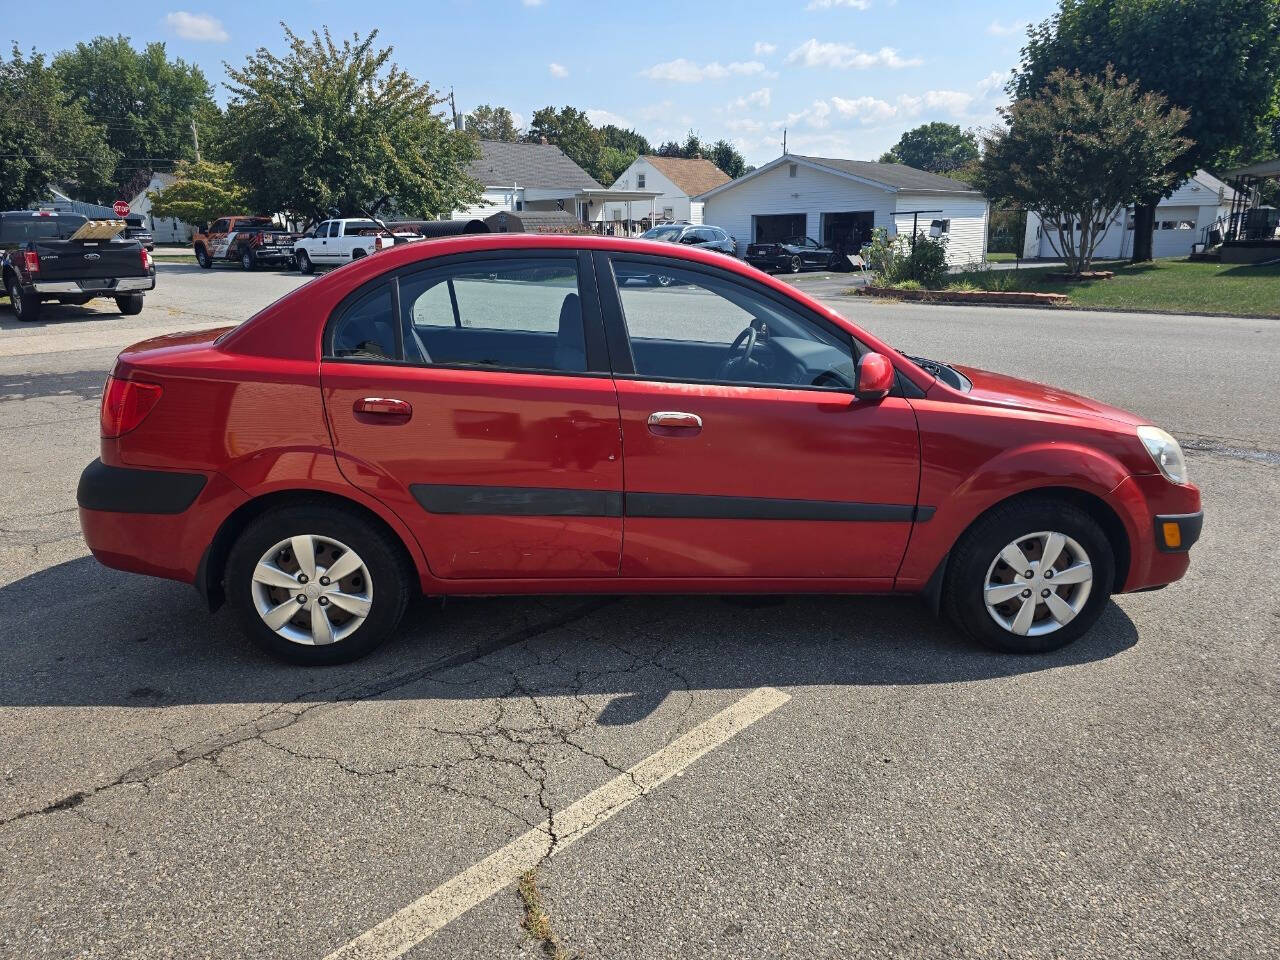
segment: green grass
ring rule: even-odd
[[[1010,252],[995,252],[986,254],[986,260],[993,263],[1014,262],[1017,258],[1017,254]]]
[[[1252,314],[1280,317],[1280,265],[1254,266],[1164,259],[1143,264],[1111,263],[1099,264],[1097,268],[1115,271],[1113,279],[1075,282],[1047,279],[1046,273],[1061,272],[1062,268],[1030,268],[1013,271],[973,271],[949,276],[948,287],[989,290],[1065,293],[1074,306],[1176,313],[1201,313]]]

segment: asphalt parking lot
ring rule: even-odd
[[[48,308],[40,324],[19,324],[0,306],[0,774],[0,957],[538,957],[545,949],[529,935],[516,877],[533,868],[550,928],[569,957],[1253,957],[1278,954],[1280,618],[1280,325],[1273,321],[832,301],[835,306],[908,352],[1043,380],[1142,412],[1182,439],[1208,515],[1188,578],[1164,591],[1116,598],[1091,636],[1056,654],[1024,659],[968,647],[915,601],[880,598],[510,598],[418,603],[401,638],[356,665],[309,671],[270,661],[239,636],[226,609],[210,616],[190,587],[107,571],[86,554],[73,500],[80,469],[96,455],[100,385],[119,348],[153,334],[236,322],[308,278],[164,264],[141,316],[121,318],[111,305]]]

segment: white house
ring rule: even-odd
[[[161,191],[177,181],[171,173],[155,172],[146,186],[129,201],[131,214],[143,216],[143,224],[149,228],[156,242],[160,244],[186,244],[190,242],[193,234],[193,226],[177,218],[154,217],[151,212],[152,205],[148,193]]]
[[[703,222],[725,229],[736,238],[742,252],[750,242],[767,242],[800,235],[853,252],[870,238],[873,229],[884,227],[893,235],[910,235],[913,229],[927,233],[936,222],[938,231],[948,237],[948,262],[957,266],[985,259],[989,208],[987,198],[965,183],[902,165],[786,154],[738,179],[725,183],[694,198],[703,203]]]
[[[605,205],[605,220],[619,221],[643,215],[653,221],[703,223],[703,203],[692,198],[730,181],[730,177],[709,160],[702,158],[685,158],[641,155],[616,180],[612,187],[621,190],[642,190],[657,191],[652,210],[646,203],[641,211],[632,206],[630,217],[625,203],[609,203]]]
[[[1192,244],[1206,241],[1208,230],[1218,223],[1224,231],[1235,194],[1231,187],[1206,171],[1200,170],[1156,206],[1153,257],[1187,257],[1192,251]],[[1114,211],[1107,219],[1105,232],[1099,240],[1094,255],[1100,258],[1125,258],[1132,255],[1134,234],[1133,209]],[[1058,231],[1053,228],[1046,229],[1035,214],[1028,214],[1023,246],[1023,258],[1060,258]]]
[[[481,203],[454,211],[449,219],[483,219],[499,212],[566,211],[584,222],[599,221],[606,201],[613,200],[639,202],[648,208],[657,191],[622,191],[606,189],[554,145],[542,143],[479,141],[481,156],[468,166],[468,174],[484,186]]]

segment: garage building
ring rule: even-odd
[[[957,265],[979,262],[985,257],[989,208],[986,198],[967,184],[903,165],[786,154],[742,177],[701,194],[704,222],[724,229],[737,239],[740,253],[752,242],[770,242],[805,235],[827,246],[855,253],[871,236],[873,229],[883,227],[893,235],[910,235],[914,224],[919,231],[929,233],[931,226],[948,237],[948,262]]]

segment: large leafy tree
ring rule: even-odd
[[[733,179],[743,176],[747,170],[747,165],[745,159],[735,146],[726,140],[720,139],[711,146],[708,157],[720,170]]]
[[[1192,143],[1169,163],[1175,177],[1168,191],[1203,166],[1215,167],[1259,136],[1259,125],[1274,106],[1280,69],[1280,0],[1062,0],[1057,15],[1032,28],[1010,91],[1020,97],[1035,96],[1052,73],[1059,68],[1100,75],[1108,65],[1147,90],[1162,93],[1171,105],[1190,111],[1185,133]],[[1134,250],[1134,260],[1150,259],[1155,206],[1165,193],[1138,198]]]
[[[546,142],[556,145],[572,160],[599,182],[609,182],[609,172],[600,161],[605,142],[599,130],[595,128],[584,111],[566,105],[558,111],[553,107],[548,106],[535,111],[524,138],[526,142]]]
[[[77,195],[93,195],[110,188],[117,157],[106,142],[103,129],[92,121],[82,104],[70,98],[42,56],[33,52],[29,58],[14,44],[10,59],[0,59],[0,172],[0,209],[20,208],[47,197],[49,185],[57,184]]]
[[[1146,92],[1108,68],[1099,78],[1059,70],[1049,75],[1037,96],[1020,98],[1002,112],[1007,123],[986,133],[975,184],[992,199],[1018,205],[1037,214],[1074,274],[1089,268],[1098,241],[1117,213],[1141,197],[1157,196],[1172,189],[1179,179],[1173,160],[1190,145],[1181,132],[1188,120],[1187,111],[1169,106],[1161,94]]]
[[[486,104],[475,107],[466,118],[465,129],[481,140],[515,142],[520,139],[520,134],[515,124],[513,115],[508,108],[501,106],[496,107]]]
[[[174,217],[192,224],[207,224],[219,217],[245,209],[248,202],[248,190],[236,181],[230,164],[205,160],[180,163],[175,170],[176,182],[164,189],[150,194],[152,215],[159,217]]]
[[[481,187],[466,174],[466,165],[479,155],[474,136],[456,131],[436,110],[442,101],[426,82],[419,82],[391,61],[392,48],[375,48],[376,31],[335,44],[327,29],[304,40],[283,24],[289,50],[281,56],[260,47],[239,69],[228,66],[230,101],[225,114],[223,137],[237,179],[248,186],[253,209],[262,212],[287,212],[318,220],[336,208],[341,214],[358,214],[388,197],[396,212],[411,217],[432,217],[478,200]]]
[[[604,141],[605,145],[634,156],[652,153],[652,148],[647,138],[632,129],[624,129],[613,124],[604,124],[599,128],[599,132]]]
[[[164,43],[152,43],[137,51],[126,36],[100,36],[57,55],[52,64],[69,96],[81,102],[90,116],[105,128],[107,142],[120,157],[112,184],[96,192],[92,199],[104,202],[131,195],[147,183],[154,169],[171,170],[175,162],[194,156],[192,124],[205,125],[210,135],[218,115],[211,87],[199,67],[179,59],[169,60]]]
[[[969,168],[979,157],[977,136],[971,131],[963,130],[959,125],[942,122],[931,122],[904,132],[894,146],[879,158],[881,163],[897,163],[938,174],[947,174]]]

